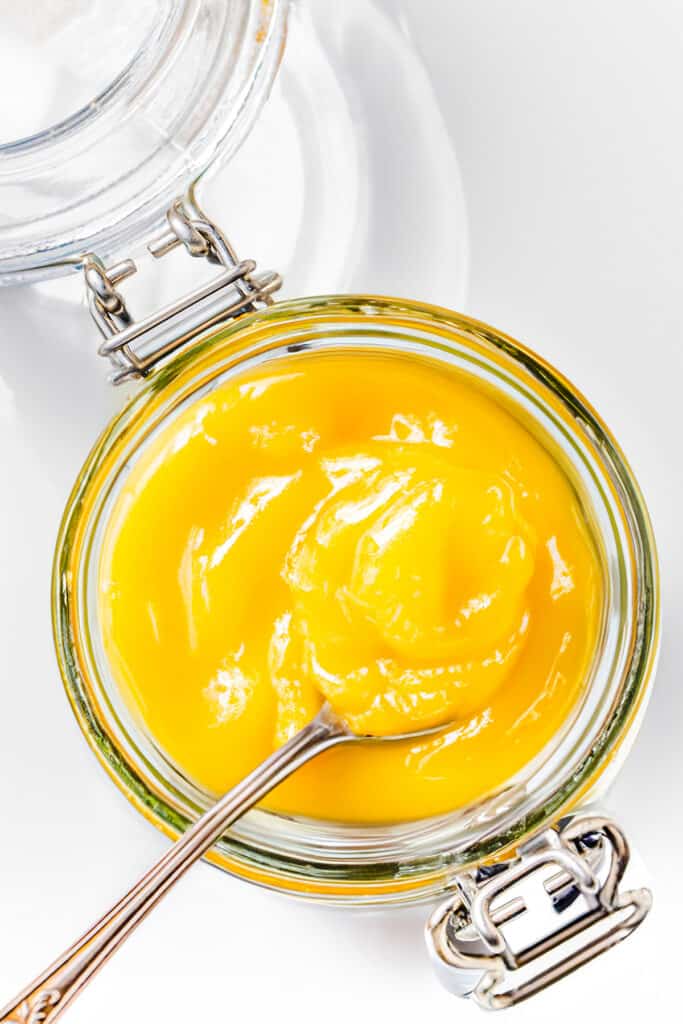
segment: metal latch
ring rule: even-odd
[[[255,275],[256,264],[251,260],[240,261],[224,235],[204,214],[190,196],[173,203],[167,214],[168,229],[147,246],[152,256],[159,258],[182,244],[191,256],[203,258],[222,267],[222,273],[206,285],[191,292],[154,314],[135,322],[116,286],[137,271],[135,261],[127,259],[108,268],[94,255],[88,255],[83,263],[90,312],[104,339],[98,351],[102,355],[108,357],[114,369],[109,378],[116,384],[146,376],[158,362],[209,328],[271,303],[273,293],[282,285],[281,276],[274,272]]]
[[[457,893],[435,910],[426,926],[426,941],[441,980],[453,993],[473,998],[483,1009],[501,1009],[520,1002],[563,977],[628,936],[645,919],[652,902],[648,888],[619,892],[619,886],[629,861],[629,844],[620,828],[604,817],[579,816],[566,819],[522,844],[514,859],[457,875]],[[523,936],[515,920],[526,917]]]

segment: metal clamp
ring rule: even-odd
[[[125,302],[116,286],[137,271],[135,261],[127,259],[108,268],[92,253],[84,260],[84,274],[90,312],[104,339],[98,350],[101,355],[108,357],[113,367],[110,379],[116,384],[146,376],[158,362],[209,328],[271,303],[273,294],[282,284],[281,276],[273,272],[255,275],[256,264],[251,260],[239,261],[232,247],[217,227],[209,221],[190,196],[174,201],[167,214],[168,229],[147,246],[151,255],[158,259],[182,244],[191,256],[203,258],[224,268],[222,273],[208,284],[195,290],[156,313],[136,322],[132,318]]]
[[[614,823],[600,816],[571,817],[522,844],[516,858],[456,876],[457,893],[435,910],[426,926],[426,942],[442,982],[455,994],[470,997],[483,1009],[501,1009],[515,1004],[550,985],[627,937],[645,918],[651,906],[651,892],[646,889],[619,892],[619,886],[629,860],[629,847],[624,834]],[[524,934],[512,923],[526,915]]]

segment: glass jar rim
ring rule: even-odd
[[[238,372],[250,359],[271,359],[286,353],[372,343],[385,351],[408,352],[466,366],[515,391],[515,401],[536,410],[548,438],[554,430],[568,439],[582,473],[594,476],[591,502],[605,502],[599,525],[610,547],[610,572],[614,574],[609,659],[603,648],[590,688],[592,698],[559,740],[557,750],[546,752],[501,790],[475,805],[439,818],[399,825],[359,828],[295,819],[261,811],[251,812],[214,850],[209,859],[239,875],[274,888],[343,903],[403,902],[431,896],[445,887],[452,872],[502,852],[577,804],[618,765],[639,725],[655,662],[659,633],[658,563],[648,514],[637,484],[617,444],[592,408],[568,381],[532,351],[490,327],[448,310],[407,301],[363,296],[328,296],[280,303],[216,330],[154,374],[103,434],[83,468],[66,509],[56,550],[53,583],[53,618],[58,659],[69,698],[88,741],[107,770],[138,809],[171,836],[184,829],[204,804],[167,761],[154,761],[154,754],[130,729],[97,673],[87,596],[87,577],[96,560],[97,530],[106,519],[115,478],[152,429],[230,372]]]
[[[226,159],[239,147],[265,102],[282,54],[285,37],[288,0],[220,0],[160,0],[154,18],[125,65],[96,96],[51,127],[0,145],[0,204],[13,213],[0,224],[0,285],[59,276],[81,268],[84,256],[92,251],[104,260],[132,256],[161,227],[172,200],[195,186],[218,158]]]

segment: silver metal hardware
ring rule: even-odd
[[[231,825],[283,780],[304,764],[332,746],[357,739],[325,704],[316,717],[205,812],[168,850],[125,896],[0,1012],[0,1024],[52,1024],[67,1008],[113,954],[170,889],[201,856],[206,853]]]
[[[137,271],[135,261],[127,259],[108,268],[92,253],[84,260],[84,274],[90,312],[104,339],[98,351],[108,358],[114,368],[109,378],[116,384],[146,376],[158,362],[209,328],[271,303],[273,294],[282,284],[281,276],[273,272],[255,275],[256,264],[251,260],[240,261],[232,247],[220,230],[205,216],[191,196],[174,201],[167,214],[168,230],[148,244],[150,255],[159,258],[182,244],[192,257],[200,257],[223,268],[222,273],[206,285],[196,289],[160,311],[137,322],[133,320],[125,301],[116,286]]]
[[[203,814],[176,841],[164,855],[117,904],[0,1012],[0,1024],[52,1024],[92,979],[97,972],[192,865],[209,850],[231,825],[298,768],[332,747],[344,743],[393,743],[433,734],[439,727],[380,737],[354,735],[328,704],[324,704],[313,719],[230,790]]]
[[[651,892],[645,889],[618,892],[629,858],[629,847],[623,832],[613,822],[599,816],[578,816],[567,819],[522,844],[512,860],[456,875],[457,893],[435,910],[426,926],[426,942],[442,982],[455,994],[470,997],[484,1009],[501,1009],[520,1002],[563,977],[628,936],[643,920],[651,907]],[[514,922],[528,914],[524,937]]]

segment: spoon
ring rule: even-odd
[[[51,1024],[61,1014],[104,964],[193,863],[209,850],[230,826],[288,776],[324,751],[341,743],[397,741],[424,736],[442,729],[443,725],[413,732],[379,737],[354,735],[328,704],[324,704],[315,718],[222,797],[190,827],[124,897],[0,1012],[0,1024]]]

